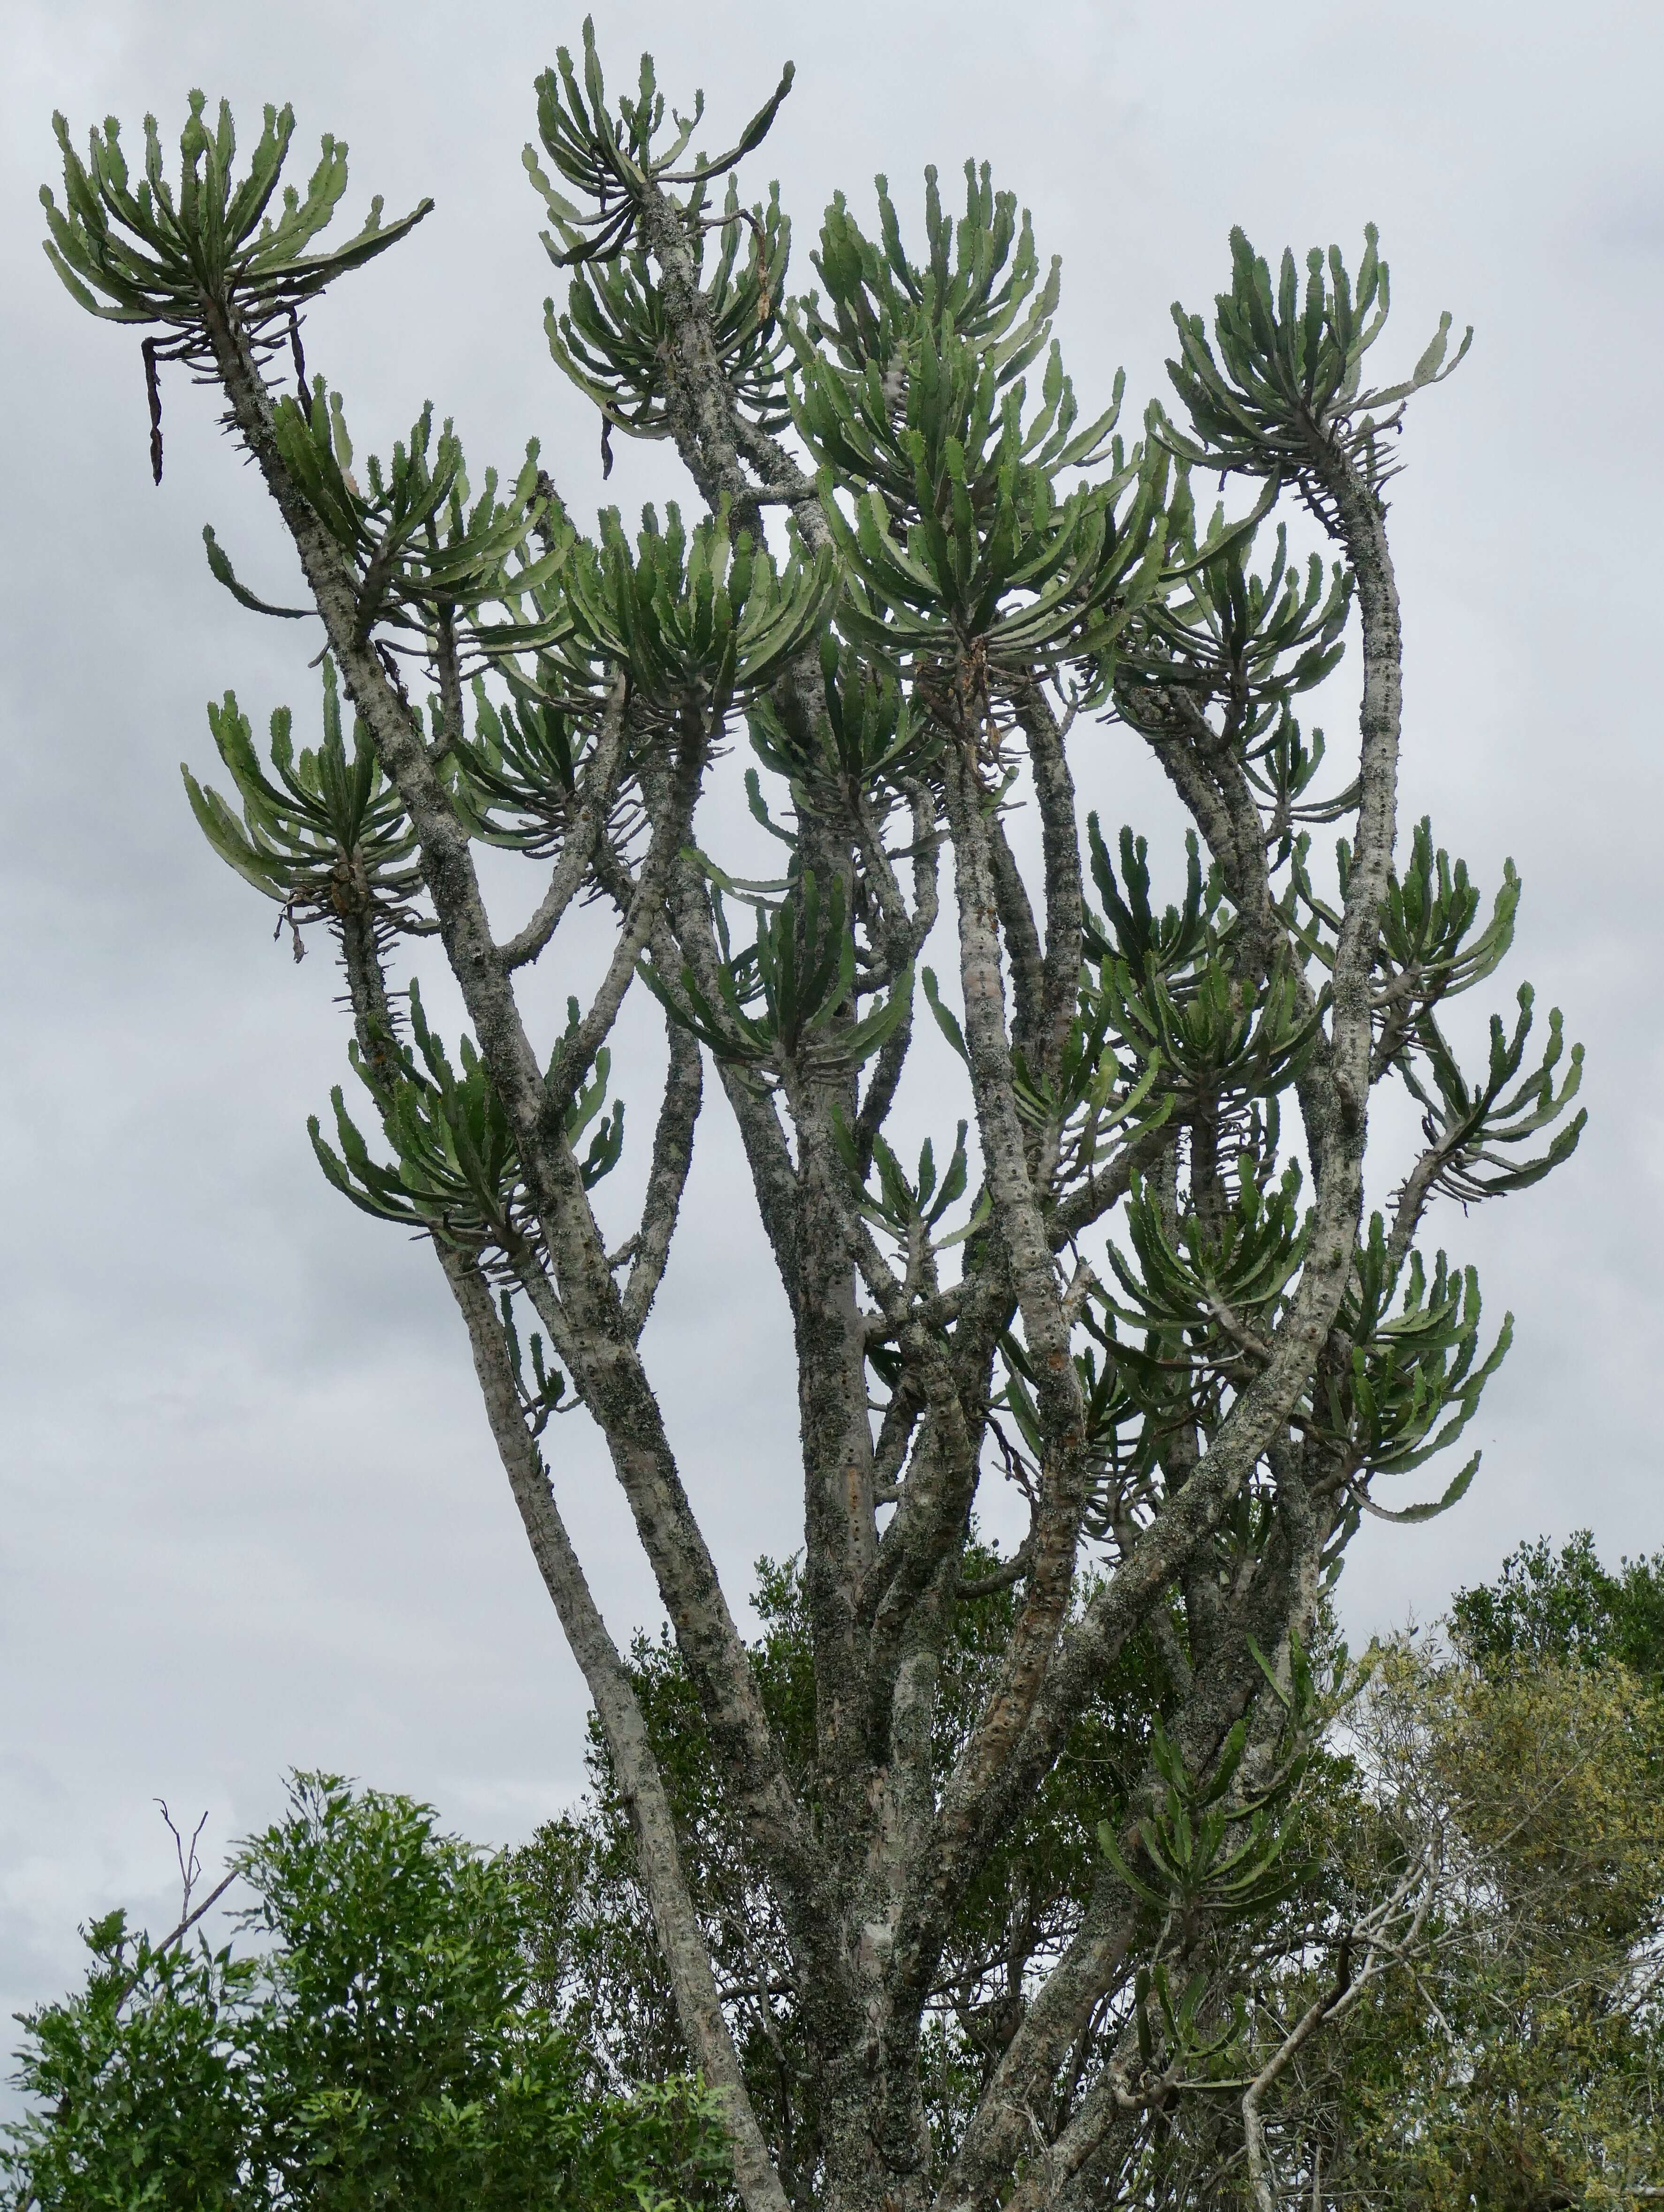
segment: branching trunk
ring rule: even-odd
[[[931,172],[923,255],[911,261],[886,191],[878,244],[835,203],[817,264],[825,297],[786,307],[784,219],[708,196],[768,128],[789,78],[732,155],[683,170],[652,80],[609,121],[592,43],[583,71],[539,81],[542,141],[575,204],[527,156],[575,288],[550,343],[616,430],[671,438],[710,513],[579,540],[531,456],[513,493],[465,504],[459,446],[423,420],[367,497],[350,472],[339,400],[278,401],[263,367],[303,301],[410,227],[308,257],[325,201],[258,233],[283,148],[234,191],[202,125],[177,204],[131,199],[111,139],[77,163],[52,247],[84,305],[96,290],[217,383],[297,550],[329,656],[325,745],[267,779],[232,701],[215,724],[245,815],[190,786],[216,848],[289,915],[334,929],[346,963],[359,1058],[392,1159],[382,1164],[340,1108],[340,1154],[313,1133],[325,1172],[361,1206],[429,1236],[466,1326],[486,1413],[536,1561],[592,1697],[688,2050],[724,2100],[747,2212],[812,2199],[833,2212],[1056,2212],[1139,2189],[1181,2100],[1233,2079],[1232,2012],[1307,1751],[1341,1695],[1308,1661],[1322,1596],[1376,1479],[1418,1467],[1478,1405],[1478,1295],[1413,1251],[1432,1198],[1519,1188],[1567,1154],[1576,1120],[1533,1161],[1505,1152],[1564,1111],[1558,1015],[1540,1073],[1465,1084],[1432,1010],[1496,965],[1513,909],[1469,952],[1429,846],[1396,860],[1402,634],[1379,473],[1382,429],[1442,368],[1443,334],[1402,388],[1360,389],[1386,292],[1376,260],[1272,278],[1242,239],[1213,331],[1179,316],[1183,430],[1158,415],[1131,452],[1084,430],[1055,362],[1037,402],[1012,370],[1042,356],[1056,301],[1011,204],[972,170],[963,222],[944,217]],[[685,1491],[653,1379],[651,1328],[703,1124],[708,1059],[738,1132],[794,1345],[804,1507],[800,1595],[812,1720],[748,1648]],[[703,1813],[681,1829],[641,1695],[593,1604],[538,1439],[568,1415],[598,1430],[699,1705]],[[1083,872],[1081,720],[1103,713],[1147,743],[1200,839],[1187,904],[1162,915],[1132,833]],[[642,978],[665,1005],[669,1043],[640,1219],[610,1245],[597,1191],[623,1139],[601,1107],[621,1009]],[[1292,703],[1329,665],[1355,590],[1363,674],[1355,779],[1320,802]],[[515,979],[559,967],[574,908],[596,896],[616,916],[606,969],[562,1036],[533,1039]],[[1430,1118],[1388,1235],[1362,1219],[1372,1083],[1403,1079]],[[788,853],[779,879],[736,876],[712,849],[731,742],[747,723],[768,780],[749,800]],[[1250,580],[1254,532],[1284,490],[1315,516],[1347,565],[1328,597]],[[404,934],[436,934],[473,1030],[455,1066],[418,1009],[398,1021],[386,969]],[[1251,2188],[1275,2203],[1261,2109],[1296,2051],[1351,2001],[1345,1981],[1240,2091]],[[529,921],[495,933],[473,852],[484,838],[547,865]],[[1270,486],[1242,522],[1199,541],[1187,470]],[[975,1547],[978,1500],[1004,1478],[1027,1504],[1027,1534],[1004,1559]],[[965,1110],[913,1168],[891,1146],[903,1106],[938,1107],[951,1077]],[[742,1874],[721,1909],[696,1903],[686,1864],[718,1834]],[[947,863],[959,1006],[924,969]],[[1302,823],[1351,822],[1333,895],[1315,877]],[[1361,1978],[1383,1971],[1409,1890],[1363,1928]],[[1005,821],[1025,766],[1039,826],[1037,870]],[[525,1371],[516,1315],[531,1311],[562,1370]],[[400,653],[437,688],[432,732],[410,703]],[[1072,1817],[1097,1838],[1087,1863],[1057,1849]],[[334,708],[337,677],[359,720],[350,762]],[[471,678],[503,704],[468,719]]]

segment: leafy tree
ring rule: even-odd
[[[321,1777],[299,1777],[285,1817],[240,1847],[226,1881],[193,1911],[160,1943],[131,1931],[118,1910],[86,1930],[92,1962],[82,1993],[26,2016],[20,2083],[43,2108],[12,2130],[0,2161],[15,2205],[129,2212],[158,2203],[185,2212],[234,2212],[279,2206],[346,2212],[383,2207],[652,2207],[708,2193],[725,2168],[721,2127],[709,2100],[683,2079],[627,2100],[582,2092],[580,2053],[527,1995],[522,1900],[503,1867],[439,1832],[431,1808]],[[263,1950],[240,1955],[235,1940],[216,1949],[199,1931],[205,1910],[238,1877],[254,1893],[240,1927],[268,1939]]]
[[[1555,1556],[1545,1539],[1519,1548],[1505,1560],[1497,1582],[1458,1591],[1452,1606],[1452,1630],[1461,1650],[1488,1674],[1532,1664],[1615,1662],[1641,1675],[1655,1688],[1664,1686],[1664,1551],[1641,1560],[1623,1559],[1616,1575],[1603,1567],[1594,1551],[1592,1531],[1577,1531]]]
[[[1356,1927],[1419,1859],[1425,1909],[1401,1931],[1397,1957],[1343,2008],[1329,1963],[1285,1943],[1254,2005],[1242,2052],[1245,2073],[1264,2076],[1264,2165],[1287,2197],[1256,2196],[1235,2116],[1224,2095],[1193,2097],[1177,2117],[1163,2203],[1219,2211],[1282,2202],[1397,2212],[1552,2212],[1552,2207],[1630,2207],[1664,2193],[1664,2053],[1658,1978],[1664,1919],[1664,1828],[1657,1814],[1664,1770],[1664,1703],[1657,1681],[1611,1653],[1625,1614],[1614,1602],[1605,1634],[1594,1632],[1590,1594],[1656,1599],[1657,1560],[1607,1576],[1582,1534],[1554,1558],[1543,1542],[1515,1552],[1495,1582],[1458,1595],[1454,1649],[1406,1638],[1389,1647],[1351,1721],[1352,1755],[1330,1762],[1298,1809],[1323,1862],[1321,1882],[1292,1901],[1291,1925]],[[1516,1621],[1522,1583],[1540,1636],[1477,1638],[1473,1625]],[[1329,1998],[1333,2032],[1291,2049],[1300,2021]]]
[[[805,295],[788,294],[790,222],[776,196],[746,205],[736,174],[777,118],[791,72],[727,152],[707,160],[643,64],[637,92],[610,106],[592,31],[541,78],[528,168],[569,294],[544,319],[553,356],[616,434],[673,440],[708,510],[577,532],[539,461],[471,479],[456,433],[426,408],[389,458],[355,459],[343,397],[302,369],[300,310],[410,232],[426,210],[323,249],[347,169],[332,138],[307,191],[278,192],[294,118],[274,111],[241,171],[231,118],[193,94],[173,182],[153,123],[135,176],[112,122],[65,161],[47,249],[77,301],[142,330],[158,476],[164,367],[216,383],[300,556],[307,605],[274,609],[208,532],[212,569],[243,605],[322,623],[322,740],[299,751],[280,710],[265,763],[234,697],[210,716],[235,802],[185,780],[215,848],[301,931],[321,923],[345,964],[369,1138],[338,1093],[321,1167],[355,1204],[428,1238],[465,1322],[491,1428],[538,1565],[592,1691],[684,2045],[721,2100],[749,2212],[784,2212],[785,2185],[835,2208],[1078,2204],[1137,2188],[1191,2074],[1230,2064],[1242,1948],[1225,1936],[1276,1896],[1291,1778],[1333,1695],[1303,1648],[1360,1516],[1461,1434],[1509,1338],[1485,1339],[1475,1276],[1420,1245],[1431,1203],[1517,1191],[1565,1158],[1582,1127],[1558,1012],[1534,1058],[1531,992],[1465,1073],[1446,1004],[1489,979],[1509,949],[1521,887],[1510,866],[1491,908],[1424,823],[1400,846],[1400,623],[1384,501],[1407,402],[1448,372],[1448,317],[1406,378],[1365,380],[1389,301],[1378,248],[1266,263],[1238,233],[1213,321],[1175,309],[1177,418],[1155,407],[1138,440],[1078,403],[1051,331],[1060,290],[1014,201],[972,164],[957,222],[927,172],[922,228],[908,230],[881,179],[875,233],[835,199]],[[736,1121],[797,1348],[807,1653],[793,1735],[766,1697],[683,1488],[644,1338],[694,1153],[709,1068]],[[721,1843],[769,1930],[816,2091],[811,2138],[786,2150],[689,1883],[689,1851],[636,1685],[592,1601],[543,1457],[555,1418],[579,1410],[598,1427],[655,1577],[722,1806]],[[1085,1903],[1013,1976],[962,2098],[932,2103],[932,2009],[963,1930],[1079,1731],[1146,1649],[1163,1668],[1143,1763],[1093,1852]],[[1163,909],[1143,840],[1107,838],[1081,799],[1129,742],[1148,746],[1193,822],[1181,902]],[[618,1221],[605,1183],[625,1144],[607,1042],[638,979],[665,1012],[665,1060],[640,1212]],[[540,1030],[518,988],[587,895],[616,910],[612,957],[559,1033]],[[1401,1085],[1422,1117],[1388,1221],[1363,1212],[1372,1094]],[[1358,748],[1334,782],[1298,703],[1336,665],[1357,607]],[[448,1045],[393,983],[408,939],[437,935],[474,1032]],[[956,1672],[955,1618],[990,1575],[1012,1592],[1009,1632],[986,1669]],[[493,925],[475,861],[481,844],[526,855],[543,888],[518,927]],[[1027,1501],[1027,1536],[987,1574],[970,1534],[980,1486],[1004,1479]],[[731,740],[746,732],[746,796],[780,873],[717,842]],[[951,1117],[908,1166],[887,1136],[905,1085]],[[1291,550],[1291,506],[1335,556]],[[1331,871],[1309,838],[1343,823]]]

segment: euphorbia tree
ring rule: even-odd
[[[726,2101],[739,2186],[752,2212],[786,2203],[685,1880],[664,1781],[549,1479],[558,1415],[598,1426],[653,1572],[755,1890],[784,1930],[787,1970],[765,1991],[815,2068],[819,2134],[801,2185],[833,2206],[1044,2204],[1112,2196],[1175,2096],[1230,2075],[1230,1975],[1217,1931],[1277,1894],[1277,1799],[1317,1702],[1301,1643],[1379,1478],[1418,1468],[1463,1428],[1507,1339],[1484,1348],[1475,1279],[1418,1247],[1430,1202],[1521,1188],[1572,1149],[1578,1054],[1527,1059],[1530,992],[1470,1079],[1446,1036],[1444,1001],[1490,976],[1509,946],[1519,888],[1510,869],[1488,921],[1463,866],[1398,823],[1401,636],[1382,493],[1406,402],[1444,374],[1448,319],[1406,380],[1365,382],[1389,296],[1373,232],[1355,271],[1333,250],[1272,272],[1239,234],[1213,325],[1175,309],[1177,419],[1154,407],[1138,441],[1080,412],[1050,332],[1059,291],[1013,202],[972,165],[957,222],[927,173],[923,228],[908,232],[880,179],[876,239],[835,199],[805,296],[786,291],[789,227],[775,198],[748,208],[734,173],[774,124],[791,74],[727,154],[707,160],[653,82],[610,110],[591,33],[540,82],[529,170],[571,289],[549,344],[613,434],[673,440],[708,512],[580,534],[537,460],[471,487],[457,437],[425,411],[389,461],[354,460],[342,398],[301,362],[301,307],[410,230],[427,208],[328,252],[316,244],[345,187],[344,148],[330,139],[307,192],[277,191],[294,118],[276,110],[240,175],[230,117],[193,94],[173,183],[152,123],[135,179],[111,122],[66,168],[48,252],[83,306],[142,328],[160,476],[160,362],[216,382],[295,543],[325,647],[322,742],[297,754],[280,711],[265,765],[234,697],[210,717],[235,804],[185,781],[217,851],[301,927],[323,923],[346,966],[362,1098],[313,1138],[327,1176],[364,1209],[424,1231],[465,1323],[486,1413],[531,1547],[600,1716],[689,2049]],[[693,1159],[708,1070],[737,1125],[797,1346],[813,1758],[788,1762],[683,1484],[644,1335]],[[963,2127],[932,2144],[920,2067],[950,1930],[1129,1648],[1142,1638],[1163,1669],[1148,1767],[1078,1912],[984,1961],[1006,1996]],[[1012,1593],[1009,1633],[944,1772],[934,1708],[971,1542],[980,1485],[1017,1484],[1028,1532],[992,1574]],[[667,1050],[640,1218],[619,1224],[598,1187],[623,1146],[622,1109],[604,1112],[610,1036],[638,982],[662,1002]],[[1107,841],[1078,797],[1144,744],[1193,819],[1183,904],[1157,908],[1142,840]],[[557,1036],[535,1032],[517,987],[560,963],[575,902],[600,896],[618,916],[610,961]],[[1356,601],[1363,676],[1357,750],[1334,788],[1294,708],[1339,658]],[[724,755],[749,732],[750,808],[783,847],[774,882],[713,857]],[[1407,1085],[1425,1131],[1385,1220],[1363,1217],[1372,1097]],[[392,983],[407,935],[438,935],[474,1032],[448,1047]],[[511,922],[487,912],[479,845],[526,854],[541,886]],[[940,1118],[914,1169],[885,1138],[907,1080]],[[1338,556],[1291,561],[1278,507],[1303,506]],[[1333,876],[1311,865],[1309,824],[1344,823]],[[245,606],[267,608],[207,532],[213,569]],[[1216,476],[1242,495],[1210,514],[1193,486]]]

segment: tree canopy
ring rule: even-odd
[[[431,1808],[323,1776],[301,1776],[282,1818],[240,1847],[225,1881],[193,1910],[194,1845],[179,1927],[156,1942],[115,1911],[86,1929],[90,1970],[81,1994],[27,2015],[19,2081],[40,2106],[0,2152],[10,2202],[50,2212],[370,2212],[370,2208],[631,2208],[699,2198],[725,2168],[720,2120],[710,2101],[683,2079],[623,2099],[584,2093],[580,2051],[528,1996],[522,1899],[501,1865],[440,1831]],[[216,1946],[201,1931],[204,1911],[234,1881],[247,1897],[231,1941]]]

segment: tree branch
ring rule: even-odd
[[[434,1246],[467,1329],[477,1374],[495,1439],[535,1559],[598,1715],[635,1842],[639,1865],[687,2045],[722,2104],[745,2212],[790,2212],[752,2106],[684,1874],[670,1801],[629,1678],[594,1601],[552,1493],[546,1468],[525,1425],[491,1293],[475,1265],[449,1247]]]

